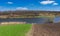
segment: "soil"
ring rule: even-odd
[[[48,24],[49,23],[45,24],[33,24],[33,36],[60,36],[60,23],[55,23],[57,24],[52,23]]]

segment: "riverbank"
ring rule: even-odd
[[[11,18],[54,18],[56,16],[52,15],[45,15],[33,16],[23,16],[11,17],[7,15],[5,16],[6,15],[2,16],[0,14],[0,18],[4,19]]]
[[[26,24],[26,22],[0,22],[1,26],[3,24]]]

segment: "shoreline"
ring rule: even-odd
[[[26,22],[0,22],[0,24],[26,24]]]

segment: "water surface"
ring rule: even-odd
[[[49,20],[48,18],[14,18],[2,19],[0,17],[0,22],[22,22],[33,23],[42,24],[50,21]],[[56,16],[53,20],[54,23],[56,23],[60,22],[60,16]]]
[[[60,16],[56,16],[53,21],[55,23],[56,23],[60,22]]]
[[[11,18],[13,19],[10,18],[8,19],[0,19],[0,22],[22,22],[33,23],[38,23],[36,24],[45,23],[47,20],[47,18]]]

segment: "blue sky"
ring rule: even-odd
[[[11,10],[44,10],[49,11],[47,10],[52,11],[60,11],[60,0],[0,0],[0,11]]]

